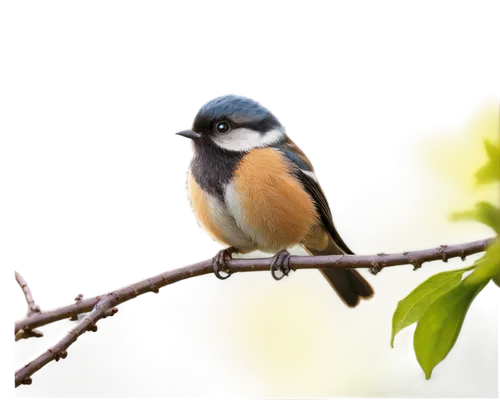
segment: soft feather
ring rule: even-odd
[[[314,227],[306,237],[301,244],[304,249],[313,255],[353,254],[340,236],[334,225],[330,209],[325,196],[318,182],[314,177],[312,165],[303,152],[288,138],[279,148],[287,157],[294,167],[295,176],[299,179],[305,189],[314,200],[321,223]],[[369,283],[355,270],[329,268],[320,270],[347,306],[354,307],[359,303],[360,298],[370,298],[375,293]]]
[[[318,216],[314,202],[309,193],[305,191],[301,183],[293,173],[291,166],[282,153],[273,148],[253,149],[244,157],[236,169],[234,179],[226,188],[226,204],[240,227],[256,244],[258,249],[263,251],[274,252],[290,247],[301,242],[317,222]]]
[[[209,193],[202,190],[191,173],[190,171],[188,174],[188,194],[190,198],[192,207],[196,217],[200,224],[214,240],[226,246],[233,246],[237,248],[242,252],[247,252],[255,249],[254,243],[241,230],[237,225],[233,217],[228,211],[223,201],[219,200],[218,197],[214,196]]]

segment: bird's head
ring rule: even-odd
[[[213,99],[202,106],[195,118],[192,129],[176,133],[182,136],[193,139],[195,147],[214,144],[223,149],[231,151],[248,151],[254,148],[264,147],[279,143],[285,136],[284,128],[273,114],[267,109],[255,101],[245,97],[232,95],[227,95]]]

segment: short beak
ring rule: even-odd
[[[184,137],[192,139],[199,139],[201,136],[201,134],[193,131],[191,130],[186,130],[176,133],[176,135],[184,136]]]

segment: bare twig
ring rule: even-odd
[[[13,275],[19,289],[23,295],[26,302],[26,318],[38,313],[42,311],[39,304],[35,304],[35,299],[33,296],[33,291],[30,285],[24,276],[24,275],[19,272],[19,270],[15,270]],[[38,329],[30,328],[28,330],[27,326],[22,332],[19,332],[19,337],[23,336],[25,339],[36,337],[41,339],[45,336],[42,331]]]
[[[15,327],[15,332],[30,330],[63,319],[80,314],[91,312],[83,319],[56,345],[16,372],[15,382],[16,387],[22,384],[30,384],[32,375],[52,360],[58,360],[66,357],[69,346],[75,342],[79,336],[89,330],[97,331],[96,323],[101,319],[114,314],[117,310],[115,306],[145,293],[150,292],[158,293],[160,288],[179,281],[213,272],[212,260],[206,260],[201,262],[163,273],[103,295],[81,300],[71,305],[48,311],[42,312],[28,316],[16,322]],[[469,255],[484,251],[494,238],[478,241],[417,251],[389,254],[382,253],[365,256],[356,255],[300,256],[291,256],[289,265],[293,269],[331,268],[369,268],[379,272],[382,268],[410,264],[418,268],[425,262],[439,260],[446,261],[451,258],[458,257],[464,258]],[[268,270],[271,258],[259,259],[237,259],[226,262],[230,273],[239,272],[262,271]]]
[[[96,332],[97,328],[96,324],[99,320],[112,315],[118,311],[116,308],[112,308],[115,297],[109,295],[106,299],[99,301],[91,312],[61,339],[54,347],[50,348],[38,357],[17,371],[15,377],[15,383],[16,387],[22,384],[28,385],[32,383],[31,375],[53,360],[58,361],[67,357],[67,349],[84,333],[88,331]]]

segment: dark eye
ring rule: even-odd
[[[228,132],[230,129],[230,127],[228,123],[224,121],[221,121],[217,123],[215,127],[216,132],[220,134],[224,134]]]

